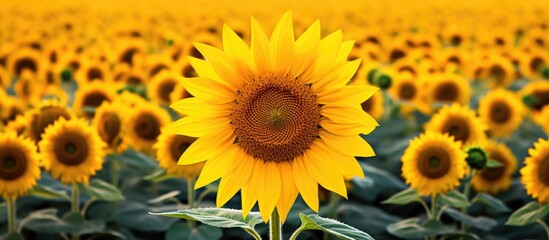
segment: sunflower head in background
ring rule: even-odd
[[[172,134],[167,131],[163,128],[157,142],[152,146],[156,151],[156,156],[160,166],[166,169],[169,174],[184,178],[188,180],[193,179],[199,175],[204,165],[204,162],[188,165],[178,165],[179,158],[196,139],[196,138]]]
[[[171,118],[168,112],[158,105],[150,103],[145,103],[143,104],[137,105],[129,111],[126,120],[126,124],[123,129],[123,138],[125,143],[129,146],[149,154],[153,153],[153,144],[157,142],[157,139],[161,132],[161,128],[171,123]]]
[[[123,143],[122,133],[125,126],[125,122],[126,110],[125,106],[118,102],[108,103],[110,102],[105,102],[96,109],[94,119],[93,117],[92,125],[95,130],[99,135],[107,147],[107,151],[110,153],[111,152],[119,153],[126,149],[127,145]]]
[[[506,190],[511,186],[513,173],[517,170],[518,161],[517,160],[509,148],[503,144],[492,142],[488,142],[484,147],[484,148],[488,154],[490,160],[497,161],[502,165],[500,167],[490,168],[485,168],[476,174],[471,181],[473,188],[478,192],[485,192],[493,194]]]
[[[10,131],[0,133],[0,196],[6,199],[21,196],[36,185],[38,179],[40,178],[39,157],[36,146],[33,141],[22,136],[18,136],[15,132]]]
[[[299,193],[314,212],[319,209],[318,185],[347,198],[344,176],[363,176],[363,171],[354,156],[374,156],[373,150],[358,134],[368,134],[379,124],[360,108],[360,104],[368,99],[377,89],[364,85],[347,85],[359,66],[360,60],[347,62],[347,57],[353,46],[353,41],[343,41],[342,32],[337,31],[321,39],[320,21],[315,21],[298,39],[294,39],[294,31],[291,13],[287,12],[278,22],[269,39],[256,20],[252,18],[251,43],[250,47],[227,25],[222,26],[223,50],[199,42],[194,45],[206,60],[191,57],[189,61],[200,77],[183,79],[182,84],[194,97],[181,100],[172,105],[175,110],[187,116],[173,123],[168,132],[197,138],[180,158],[179,163],[185,165],[206,162],[196,184],[197,189],[221,178],[217,196],[217,206],[222,206],[241,190],[243,213],[246,217],[257,201],[262,218],[267,221],[274,211],[278,211],[283,222]]]
[[[27,134],[37,143],[42,139],[42,135],[47,127],[51,125],[55,122],[60,119],[71,119],[75,117],[71,110],[66,107],[58,101],[54,100],[47,100],[43,102],[35,109],[30,110],[25,113],[25,117],[28,122],[28,129]]]
[[[104,152],[105,145],[98,133],[93,130],[84,119],[74,118],[68,120],[61,118],[46,129],[39,144],[39,147],[42,155],[44,168],[50,172],[52,176],[58,179],[65,184],[72,184],[79,183],[88,184],[90,177],[102,168],[105,151]]]
[[[433,131],[442,133],[446,133],[454,137],[455,141],[460,141],[466,145],[485,142],[487,137],[485,133],[487,126],[477,117],[474,111],[465,106],[460,106],[458,103],[451,106],[445,106],[438,111],[425,125],[425,131]]]
[[[76,92],[74,97],[73,108],[75,112],[78,116],[85,117],[89,119],[92,119],[95,113],[95,109],[100,106],[104,102],[111,102],[115,98],[115,94],[112,85],[99,81],[95,81],[88,84],[81,85]]]
[[[467,163],[465,159],[467,155],[461,148],[461,143],[454,141],[454,137],[438,132],[429,131],[413,139],[402,157],[402,176],[406,179],[406,183],[411,185],[420,195],[430,195],[443,194],[454,189],[460,185],[459,179],[465,176],[468,168]]]
[[[520,170],[522,183],[524,184],[528,194],[543,204],[549,202],[549,142],[543,139],[539,139],[538,142],[534,143],[534,148],[529,149],[529,156],[525,160],[525,166]]]
[[[478,111],[479,111],[479,116],[488,127],[489,132],[492,136],[499,137],[508,136],[513,132],[521,125],[524,115],[524,107],[517,95],[512,92],[502,89],[498,89],[490,92],[480,100]]]
[[[173,92],[176,88],[176,86],[180,84],[178,80],[178,74],[170,70],[162,70],[161,72],[156,74],[148,85],[147,88],[147,96],[153,101],[161,105],[168,105],[172,102],[170,97]]]

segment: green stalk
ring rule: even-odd
[[[191,209],[194,207],[195,193],[194,187],[195,183],[195,178],[193,177],[187,179],[187,192],[188,204],[188,208]],[[194,229],[195,225],[195,222],[190,220],[187,221],[190,229]]]
[[[16,222],[15,223],[16,217],[16,199],[8,196],[7,201],[8,227],[8,231],[9,235],[13,234],[15,232],[15,228]]]
[[[79,203],[79,192],[78,185],[75,183],[72,184],[71,201],[71,212],[80,214]],[[74,240],[78,240],[79,238],[78,234],[76,233],[74,233],[71,235],[71,239]]]
[[[542,220],[539,219],[535,221],[542,226],[546,232],[548,238],[549,240],[549,226]]]
[[[269,239],[272,240],[282,240],[282,223],[281,225],[280,217],[276,209],[273,212],[269,221],[269,232],[270,234]]]
[[[110,173],[111,181],[114,186],[118,187],[118,181],[119,183],[118,176],[118,164],[116,158],[111,155],[110,162]]]
[[[467,182],[465,183],[463,193],[466,198],[469,199],[469,197],[471,189],[471,181],[474,174],[473,169],[470,169],[469,173],[466,179],[467,179]],[[460,230],[463,232],[467,231],[467,225],[463,222],[461,222],[460,226]],[[461,212],[465,214],[467,213],[467,207],[463,207],[462,209],[461,207]]]
[[[430,220],[437,220],[437,211],[436,204],[437,194],[433,194],[431,197],[431,213]],[[436,239],[436,236],[434,236],[430,238],[434,240]]]

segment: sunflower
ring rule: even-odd
[[[42,139],[42,135],[46,128],[55,122],[60,119],[70,119],[74,118],[74,114],[68,108],[63,105],[58,101],[54,100],[45,100],[35,109],[29,111],[25,113],[25,117],[28,122],[28,129],[27,134],[37,143]]]
[[[494,168],[485,168],[475,175],[471,182],[475,190],[479,192],[486,192],[491,194],[495,194],[501,191],[508,189],[511,185],[513,173],[516,171],[517,165],[517,160],[509,148],[503,144],[499,144],[494,142],[488,142],[484,147],[489,156],[489,159],[500,162],[502,166]]]
[[[425,131],[433,131],[442,133],[446,133],[454,137],[456,141],[460,141],[465,145],[484,142],[486,140],[486,136],[485,132],[487,128],[485,124],[477,117],[474,111],[465,106],[460,106],[458,103],[451,106],[445,106],[428,121],[425,125]]]
[[[175,89],[177,85],[180,85],[178,79],[178,74],[172,71],[167,70],[163,70],[163,71],[155,75],[151,82],[149,84],[147,88],[147,96],[153,101],[158,103],[162,105],[169,105],[171,102],[170,95]]]
[[[515,77],[515,72],[514,67],[511,60],[507,58],[500,56],[494,56],[489,59],[489,63],[486,68],[486,72],[489,83],[491,87],[507,87],[511,84]]]
[[[522,74],[523,75],[530,78],[534,78],[534,79],[540,76],[540,72],[542,67],[545,65],[549,64],[549,54],[548,54],[543,51],[535,51],[535,53],[529,53],[523,54],[523,57],[520,62],[520,70]]]
[[[471,89],[466,80],[461,76],[456,74],[448,73],[444,73],[442,74],[435,74],[429,77],[425,77],[425,80],[423,80],[425,86],[425,90],[424,95],[429,103],[433,103],[436,105],[442,104],[446,104],[459,103],[464,105],[468,103],[471,95]]]
[[[112,80],[110,74],[107,67],[103,64],[93,60],[89,59],[83,62],[82,66],[76,72],[74,77],[76,82],[81,86],[96,81],[101,81],[108,82]]]
[[[72,120],[60,119],[46,129],[43,135],[43,139],[39,143],[39,147],[43,158],[44,168],[51,172],[52,176],[67,184],[80,183],[89,184],[89,178],[102,168],[103,160],[105,153],[103,150],[105,146],[99,135],[90,127],[84,119],[73,118]]]
[[[123,129],[123,139],[128,145],[136,149],[147,153],[151,153],[153,144],[158,141],[156,140],[160,134],[161,128],[167,125],[171,122],[171,118],[167,111],[155,104],[151,103],[143,103],[135,106],[128,114],[126,123]]]
[[[12,96],[4,95],[0,94],[0,97],[2,97],[2,101],[0,104],[0,122],[4,124],[15,119],[18,116],[23,114],[25,110],[25,107],[23,103],[17,98]]]
[[[181,156],[186,150],[196,139],[196,138],[172,134],[162,128],[161,133],[158,137],[158,141],[153,146],[156,152],[156,156],[160,166],[166,169],[168,173],[177,176],[183,177],[187,179],[193,179],[199,175],[205,163],[201,162],[189,165],[178,165],[177,162]]]
[[[146,59],[147,73],[148,78],[154,78],[156,74],[157,74],[164,70],[170,70],[172,65],[174,65],[173,61],[172,60],[168,55],[164,54],[156,54],[158,55],[154,55],[150,56]]]
[[[533,97],[533,101],[529,107],[532,114],[533,121],[540,122],[540,118],[541,114],[549,105],[549,82],[545,81],[537,81],[535,82],[531,82],[524,87],[520,92],[520,94],[523,98],[528,96]]]
[[[529,150],[529,156],[525,160],[525,165],[520,171],[522,178],[521,177],[522,182],[525,186],[527,193],[531,196],[536,199],[541,203],[545,203],[549,202],[549,172],[547,171],[549,168],[549,143],[547,140],[539,139],[537,143],[534,143],[534,148]]]
[[[7,123],[5,127],[5,131],[13,131],[17,133],[17,135],[25,135],[28,127],[28,121],[24,115],[17,115],[16,118],[8,122]]]
[[[128,146],[123,145],[122,130],[126,124],[124,120],[126,108],[125,106],[118,102],[108,103],[110,102],[104,102],[96,109],[94,118],[92,122],[92,126],[99,135],[107,147],[108,151],[117,152],[121,152]]]
[[[16,77],[20,77],[24,70],[30,71],[31,73],[36,74],[40,72],[43,61],[39,52],[33,49],[29,48],[20,48],[11,55],[9,56],[8,63],[8,70],[11,74],[11,75]]]
[[[115,98],[115,94],[112,87],[109,84],[97,81],[95,81],[88,84],[79,87],[75,94],[73,105],[74,112],[80,116],[84,116],[91,119],[94,115],[93,110],[98,107],[104,102],[111,102]],[[94,108],[92,109],[85,109],[87,108]]]
[[[491,135],[498,137],[508,136],[521,125],[524,114],[524,107],[520,99],[512,92],[502,89],[498,89],[490,92],[480,100],[479,108],[478,109],[480,118],[487,124]]]
[[[119,63],[126,64],[132,67],[138,65],[146,51],[146,45],[143,41],[137,40],[123,39],[117,47],[117,56],[116,58]]]
[[[12,131],[0,132],[0,195],[4,198],[14,198],[22,195],[35,186],[40,177],[39,158],[35,144],[31,140],[18,135]]]
[[[456,188],[460,184],[459,179],[465,175],[468,167],[465,159],[467,154],[461,148],[461,143],[455,141],[451,135],[429,131],[413,139],[402,157],[402,174],[408,184],[422,195],[430,195],[443,194]]]
[[[43,92],[46,86],[40,81],[36,81],[36,75],[32,72],[26,69],[22,72],[20,77],[15,84],[14,89],[17,97],[28,105],[34,105],[41,101]]]
[[[252,19],[251,48],[226,25],[223,26],[224,51],[198,42],[195,46],[208,61],[190,58],[191,63],[200,77],[181,80],[183,85],[194,97],[181,100],[174,104],[172,108],[188,116],[173,123],[169,132],[198,138],[180,158],[179,164],[191,164],[207,161],[196,185],[197,189],[221,178],[217,196],[217,205],[222,206],[241,189],[243,215],[246,216],[257,201],[263,218],[266,222],[276,208],[283,222],[299,193],[311,209],[319,211],[318,184],[345,197],[347,196],[344,176],[363,176],[363,172],[354,156],[374,156],[372,148],[360,137],[360,133],[369,134],[378,124],[374,119],[360,109],[360,105],[375,92],[376,88],[364,85],[347,85],[360,64],[360,60],[347,62],[347,57],[353,46],[353,41],[342,42],[342,31],[337,31],[320,40],[321,29],[319,21],[315,22],[295,41],[291,13],[287,11],[276,25],[269,40],[256,20]]]

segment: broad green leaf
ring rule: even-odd
[[[113,212],[112,217],[118,226],[122,226],[129,229],[141,231],[149,231],[162,232],[167,231],[172,224],[177,221],[177,219],[160,217],[149,214],[149,212],[156,212],[169,211],[173,209],[177,209],[177,205],[170,205],[154,207],[148,206],[139,202],[122,201],[117,203],[116,207],[112,207]],[[94,209],[90,209],[90,214],[91,214]]]
[[[24,236],[21,234],[17,232],[15,232],[13,233],[8,235],[5,240],[25,240]]]
[[[481,203],[486,205],[491,208],[495,211],[501,213],[510,212],[511,210],[504,202],[499,199],[487,194],[483,193],[479,193],[470,201],[474,204],[475,203]]]
[[[355,185],[356,186],[360,188],[369,188],[374,186],[374,181],[371,177],[367,176],[363,177],[365,178],[354,177],[353,176],[352,181]]]
[[[435,220],[429,220],[424,223],[420,222],[419,218],[411,218],[389,225],[386,230],[393,235],[401,238],[408,239],[417,239],[441,235],[450,234],[455,232],[455,226],[447,226]]]
[[[457,208],[468,207],[470,206],[470,203],[465,195],[456,191],[451,191],[446,194],[442,194],[438,196],[441,202],[451,207]]]
[[[45,199],[53,199],[51,200],[58,199],[63,199],[69,201],[70,201],[70,199],[67,193],[67,192],[60,190],[56,190],[48,186],[38,185],[35,187],[30,191],[29,190],[29,195]]]
[[[200,225],[194,228],[195,229],[190,229],[188,224],[184,222],[177,222],[172,225],[166,234],[165,240],[179,240],[183,239],[194,240],[216,240],[221,239],[223,233],[221,229],[206,225]]]
[[[98,200],[107,201],[111,202],[124,200],[124,197],[118,188],[111,184],[99,179],[93,179],[89,185],[79,184],[79,188],[83,193],[89,197],[94,197]]]
[[[69,224],[71,228],[69,232],[73,233],[84,234],[99,232],[103,231],[105,227],[105,223],[101,221],[95,220],[86,220],[84,216],[83,216],[79,213],[72,213],[72,212],[67,214],[63,217],[63,221],[64,221]]]
[[[473,227],[484,231],[488,231],[497,226],[497,221],[491,218],[486,217],[482,216],[475,217],[468,215],[456,210],[451,208],[446,208],[445,213],[453,219],[457,221],[462,222],[468,225]]]
[[[151,160],[148,156],[142,153],[136,151],[132,149],[130,149],[126,151],[119,155],[111,155],[111,157],[115,157],[116,158],[126,166],[136,171],[148,174],[149,173],[154,169],[156,168],[156,163]]]
[[[25,228],[33,230],[33,231],[48,234],[54,234],[62,232],[67,233],[72,233],[85,234],[104,231],[105,223],[98,220],[87,220],[79,213],[69,213],[62,218],[56,217],[57,209],[46,209],[44,210],[35,211],[26,218],[21,221],[19,229]]]
[[[175,197],[181,193],[180,191],[176,190],[169,192],[152,199],[147,202],[150,204],[154,204],[163,202],[167,200]]]
[[[258,212],[253,212],[249,213],[246,219],[244,219],[240,210],[217,208],[197,208],[195,209],[191,209],[179,210],[174,212],[152,213],[150,214],[161,216],[180,218],[189,220],[198,221],[204,224],[216,227],[225,228],[241,228],[256,238],[260,235],[253,228],[257,224],[263,222],[262,218]]]
[[[486,167],[489,168],[495,168],[503,166],[502,163],[496,160],[493,160],[491,159],[487,161]]]
[[[402,205],[410,203],[416,201],[420,201],[421,197],[414,188],[409,188],[396,194],[392,196],[388,199],[382,202],[384,204],[395,204]]]
[[[507,225],[521,226],[533,223],[540,219],[544,218],[549,212],[549,205],[540,206],[537,202],[530,202],[513,213],[510,217],[506,224]]]
[[[143,177],[143,179],[154,182],[161,182],[175,177],[175,176],[168,174],[166,170],[162,168],[156,170],[150,174]]]
[[[330,234],[340,239],[349,240],[375,240],[370,235],[355,228],[345,224],[332,219],[323,218],[315,214],[311,214],[307,215],[300,213],[300,217],[302,221],[302,224],[298,230],[299,232],[307,230],[319,230]]]

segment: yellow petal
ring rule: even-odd
[[[318,192],[318,184],[309,174],[306,167],[305,168],[303,156],[297,156],[292,163],[294,181],[297,188],[303,199],[306,203],[313,211],[318,212],[319,205]]]
[[[202,169],[197,181],[195,185],[195,189],[197,189],[207,185],[220,178],[236,168],[239,164],[238,157],[242,152],[239,147],[235,146],[230,144],[227,151],[221,150],[217,156],[212,157],[212,159],[206,161],[205,165]]]
[[[248,45],[231,29],[228,25],[224,24],[223,29],[223,46],[224,50],[227,54],[233,58],[234,67],[242,76],[246,76],[246,79],[251,79],[253,76],[252,71],[250,68],[252,64],[252,60],[251,51]]]
[[[294,203],[298,195],[298,191],[295,182],[294,182],[292,166],[290,163],[286,162],[278,163],[278,167],[281,178],[281,189],[282,193],[278,202],[276,208],[280,216],[282,223],[284,223],[290,210]]]
[[[326,189],[337,193],[342,196],[346,198],[347,196],[347,192],[344,179],[342,174],[337,170],[338,159],[333,159],[327,156],[320,151],[318,145],[314,143],[319,141],[314,141],[309,150],[306,151],[304,155],[304,163],[310,176],[311,176],[322,186]]]
[[[296,60],[293,65],[291,71],[291,76],[298,76],[302,73],[308,68],[312,66],[317,56],[318,52],[318,48],[320,41],[321,30],[320,21],[316,20],[297,40],[295,44],[296,46]]]
[[[320,104],[332,104],[337,105],[342,104],[355,105],[359,105],[365,101],[373,95],[379,88],[367,85],[350,85],[340,88],[330,88],[317,92],[317,102]]]
[[[265,51],[265,49],[269,49],[269,41],[267,37],[259,24],[256,19],[252,17],[251,20],[251,49],[254,60],[255,66],[256,74],[262,74],[270,70],[272,65],[271,57],[269,51]]]
[[[264,164],[258,163],[255,165],[263,165],[262,173],[263,177],[263,181],[260,181],[259,185],[261,189],[257,189],[262,192],[259,197],[259,206],[261,215],[264,221],[267,222],[274,210],[276,205],[279,200],[281,193],[281,183],[280,174],[278,170],[277,164],[273,162],[268,162]]]
[[[337,123],[346,124],[358,124],[365,127],[375,126],[373,127],[380,126],[375,119],[358,107],[338,106],[324,105],[320,110],[321,115],[332,120]]]
[[[183,135],[193,137],[201,137],[207,134],[221,126],[225,125],[228,127],[233,127],[230,124],[231,120],[229,116],[221,117],[213,117],[208,116],[206,117],[198,115],[190,115],[182,118],[176,121],[169,125],[168,131],[179,135]]]
[[[353,61],[344,63],[343,65],[337,65],[333,70],[319,78],[312,86],[314,92],[320,93],[328,89],[335,88],[340,88],[345,86],[355,74],[357,70],[360,65],[361,59],[358,59]]]
[[[195,97],[205,102],[215,104],[219,104],[228,103],[234,101],[236,91],[231,90],[228,84],[212,80],[208,78],[203,78],[199,77],[193,78],[182,78],[182,76],[180,81],[183,85],[185,89]]]
[[[240,156],[243,159],[235,170],[222,177],[218,190],[216,202],[217,207],[221,207],[233,197],[247,182],[251,175],[254,168],[254,164],[253,157],[247,154]]]
[[[371,132],[375,129],[375,126],[371,126],[367,127],[357,123],[350,124],[348,123],[342,124],[344,123],[337,123],[328,118],[321,118],[320,122],[321,128],[325,129],[331,133],[336,135],[347,136],[362,134],[367,134]]]
[[[211,64],[207,61],[200,59],[192,57],[188,57],[188,60],[191,65],[198,75],[198,76],[212,79],[219,82],[223,82],[223,81],[218,75],[213,68]]]
[[[233,134],[234,130],[231,126],[221,126],[216,129],[210,133],[204,136],[199,138],[188,147],[179,159],[178,164],[181,165],[188,165],[197,163],[202,162],[209,159],[217,154],[219,150],[228,144],[233,144],[235,137]]]
[[[283,74],[287,74],[290,70],[294,62],[295,52],[295,44],[292,17],[291,11],[287,11],[278,22],[276,26],[273,31],[270,41],[270,50],[273,63],[277,71]]]
[[[210,64],[220,78],[225,81],[231,90],[241,89],[243,84],[243,80],[246,76],[236,70],[234,63],[229,56],[225,54],[222,50],[216,48],[202,43],[194,43],[194,45],[199,52],[203,55]]]
[[[171,108],[179,113],[186,115],[201,115],[213,117],[218,117],[227,116],[231,114],[233,110],[234,106],[233,104],[209,104],[200,100],[194,96],[189,98],[181,99],[170,105],[170,109]]]
[[[333,165],[334,169],[338,169],[340,173],[344,176],[351,176],[364,177],[364,173],[362,168],[359,163],[354,156],[350,156],[347,154],[340,154],[333,150],[332,146],[328,146],[324,141],[315,141],[313,144],[318,147],[319,152],[326,157],[323,159],[335,159],[335,165]]]
[[[364,157],[370,157],[375,155],[375,154],[372,148],[363,138],[358,135],[346,136],[341,136],[333,134],[323,129],[319,130],[320,137],[325,143],[336,151],[343,155],[348,155]]]

